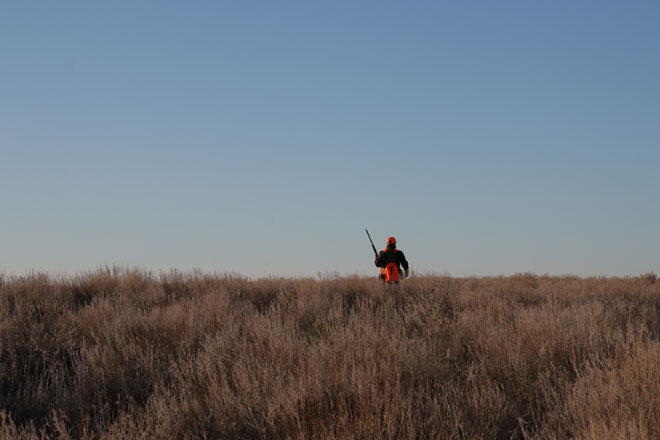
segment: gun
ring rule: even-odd
[[[378,253],[374,244],[372,240],[368,231],[369,230],[365,228],[365,230],[368,236],[371,243],[372,248],[376,257],[378,257]]]

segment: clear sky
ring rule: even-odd
[[[456,276],[522,273],[625,275],[660,270],[660,2],[654,1],[263,1],[16,1],[0,2],[0,271],[22,273],[30,269],[73,272],[108,264],[149,268],[239,272],[246,275],[315,275],[319,272],[374,274],[372,252],[364,230],[367,226],[380,249],[393,234],[416,271],[447,272]]]

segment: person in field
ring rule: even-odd
[[[396,239],[390,236],[387,240],[387,247],[378,254],[375,258],[375,265],[381,269],[380,278],[387,283],[398,283],[401,273],[401,266],[404,270],[403,275],[404,278],[409,275],[409,265],[405,257],[403,252],[396,248]]]

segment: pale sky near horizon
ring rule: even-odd
[[[493,275],[523,272],[588,275],[628,275],[660,270],[660,1],[502,1],[498,2],[390,1],[331,2],[199,1],[63,1],[4,1],[0,5],[0,272],[21,273],[31,269],[73,273],[107,264],[165,270],[172,268],[264,275],[302,276],[326,272],[375,274],[371,248],[364,230],[367,226],[380,249],[393,234],[415,270],[465,275]]]

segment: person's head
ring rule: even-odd
[[[393,237],[389,237],[387,240],[387,248],[391,250],[394,250],[396,247],[396,239]]]

